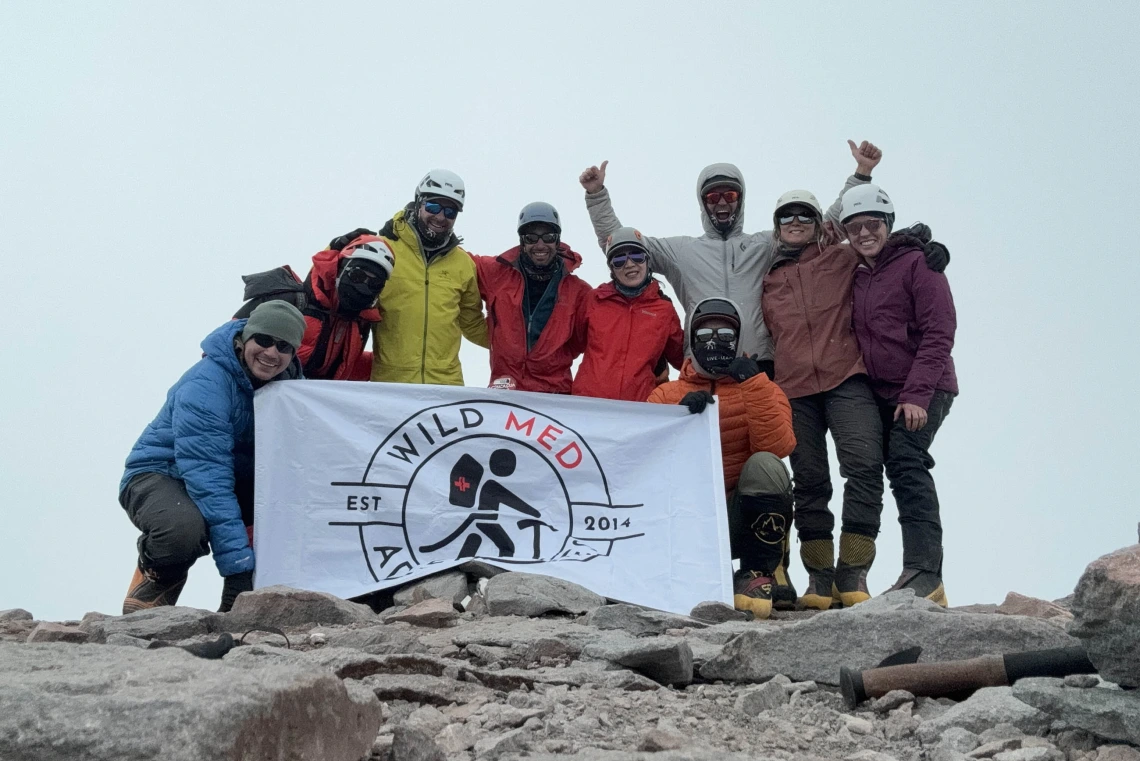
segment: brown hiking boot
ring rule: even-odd
[[[169,572],[161,578],[157,572],[151,569],[143,570],[136,566],[129,590],[123,604],[123,615],[141,610],[164,606],[174,606],[188,578],[187,570]]]

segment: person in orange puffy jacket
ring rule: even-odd
[[[612,281],[593,290],[587,298],[582,326],[585,332],[583,360],[574,379],[573,394],[619,400],[644,402],[657,383],[658,371],[667,372],[667,364],[680,369],[684,356],[684,333],[672,302],[661,290],[649,267],[649,255],[640,231],[624,226],[608,238],[606,253]]]
[[[729,511],[729,529],[733,557],[741,562],[734,576],[734,606],[762,619],[769,617],[774,603],[782,606],[795,605],[796,593],[787,575],[789,555],[789,531],[792,521],[792,489],[790,476],[782,460],[796,448],[790,405],[783,391],[761,371],[756,357],[737,354],[741,323],[738,309],[731,300],[711,297],[696,304],[689,318],[687,333],[691,357],[684,362],[679,379],[657,387],[649,396],[648,402],[685,405],[691,413],[699,414],[715,401],[719,414],[724,475]]]

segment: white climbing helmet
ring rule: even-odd
[[[427,173],[417,186],[416,193],[416,200],[433,197],[441,197],[455,201],[462,211],[465,200],[465,188],[462,180],[456,173],[442,169],[433,169]]]
[[[394,253],[387,241],[377,236],[362,236],[353,241],[349,250],[348,261],[366,260],[376,263],[390,276],[394,268]]]
[[[773,223],[776,228],[779,226],[778,219],[781,210],[785,207],[795,205],[799,205],[809,207],[815,212],[817,220],[822,221],[823,215],[822,208],[817,199],[810,191],[804,190],[793,190],[785,193],[778,198],[773,217]]]
[[[895,211],[893,204],[889,196],[879,186],[872,184],[861,184],[847,190],[842,197],[841,223],[861,214],[877,214],[886,216],[889,221],[893,222]]]

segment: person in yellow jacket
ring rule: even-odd
[[[396,264],[378,306],[383,319],[373,327],[373,350],[372,381],[449,385],[464,385],[459,355],[461,336],[480,346],[489,347],[487,327],[482,310],[474,263],[452,230],[465,201],[464,183],[453,171],[431,170],[418,184],[414,200],[385,224],[378,234],[391,242]],[[330,248],[342,247],[358,235],[370,232],[361,228],[331,241]]]

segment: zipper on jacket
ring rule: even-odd
[[[804,321],[808,331],[809,347],[811,354],[811,362],[816,384],[815,389],[815,394],[823,391],[816,361],[816,356],[814,348],[814,335],[810,318],[810,312],[807,306],[802,273],[800,269],[800,262],[795,262],[796,274],[800,287],[800,299],[804,315]]]
[[[426,351],[428,332],[429,294],[429,263],[425,258],[424,289],[424,315],[423,330],[421,346],[421,384],[426,384]]]

